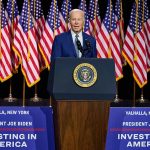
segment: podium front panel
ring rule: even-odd
[[[53,64],[51,64],[55,66],[53,66],[50,74],[49,83],[48,89],[53,98],[53,99],[60,100],[85,100],[111,100],[115,97],[116,91],[115,70],[114,62],[113,59],[107,59],[87,58],[57,58]],[[96,68],[97,74],[97,80],[95,84],[90,87],[83,88],[76,84],[73,78],[73,74],[74,70],[78,65],[83,63],[88,63],[92,65]]]

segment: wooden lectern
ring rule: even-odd
[[[114,63],[112,59],[80,58],[79,59],[75,58],[58,58],[53,62],[49,78],[48,90],[52,98],[52,104],[54,112],[54,121],[55,135],[56,149],[59,150],[105,150],[105,146],[107,130],[107,126],[109,113],[109,105],[111,100],[115,97],[116,89],[116,85],[114,69]],[[73,74],[75,67],[83,63],[87,63],[93,65],[97,72],[97,79],[94,85],[90,87],[83,88],[76,84],[73,78]]]

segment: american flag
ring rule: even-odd
[[[133,71],[133,74],[134,78],[141,89],[147,82],[147,71],[146,52],[146,47],[144,39],[144,31],[142,25],[142,13],[141,15],[142,5],[141,0],[138,0],[138,4],[134,3],[132,9],[129,24],[127,30],[123,47],[123,55],[131,67]],[[139,11],[136,11],[137,10]]]
[[[119,29],[119,39],[120,47],[121,51],[122,51],[124,40],[124,22],[123,15],[122,4],[122,0],[117,0],[115,6],[115,14],[117,21],[117,25]],[[125,64],[125,61],[122,57],[121,60],[122,58],[122,63]]]
[[[81,0],[80,3],[79,7],[78,8],[83,11],[84,11],[85,17],[85,22],[83,31],[88,34],[90,34],[89,22],[89,18],[87,9],[86,0]]]
[[[112,0],[108,0],[107,10],[103,21],[102,24],[100,32],[99,32],[97,40],[98,40],[99,45],[98,50],[100,53],[100,58],[111,58],[111,56],[114,60],[115,64],[116,80],[118,80],[123,77],[122,70],[121,56],[119,40],[119,29],[117,25],[117,21],[115,17],[115,15],[111,1]]]
[[[101,22],[99,10],[98,0],[90,0],[89,5],[89,11],[88,9],[89,19],[90,31],[91,35],[96,36],[96,38],[100,30],[101,24]]]
[[[8,79],[12,76],[12,72],[11,57],[10,40],[10,34],[9,32],[7,19],[5,13],[4,6],[3,8],[2,0],[0,0],[0,81],[3,82]]]
[[[31,13],[33,17],[35,30],[36,34],[36,39],[37,43],[39,43],[43,30],[44,30],[45,20],[41,4],[41,0],[31,0]],[[39,56],[38,60],[39,58],[40,70],[42,71],[46,66],[46,64],[44,59],[45,55],[44,57],[44,52],[39,50],[37,51],[39,51],[38,56]]]
[[[117,0],[115,6],[115,14],[117,18],[117,23],[119,26],[120,40],[121,45],[123,46],[124,38],[124,22],[123,15],[122,4],[122,0]]]
[[[89,11],[88,9],[89,18],[90,34],[94,36],[96,39],[97,55],[98,59],[100,56],[99,47],[100,47],[99,43],[98,34],[100,30],[101,26],[101,20],[99,10],[98,0],[90,0],[89,5]]]
[[[20,17],[19,14],[18,7],[16,1],[17,0],[8,0],[7,3],[6,10],[6,14],[8,22],[9,31],[11,35],[10,38],[11,44],[12,44],[16,29],[18,24],[19,18]],[[19,59],[17,55],[12,49],[11,47],[11,59],[13,71],[16,72],[16,71],[19,66]]]
[[[61,8],[60,17],[60,23],[61,27],[64,32],[67,31],[68,31],[69,27],[69,12],[71,11],[72,7],[71,1],[69,0],[63,0]]]
[[[44,28],[45,22],[45,20],[41,4],[41,0],[31,0],[31,13],[33,17],[34,21],[34,24],[36,31],[37,36],[36,34],[37,38],[36,36],[37,43],[39,41]]]
[[[47,20],[45,24],[44,30],[40,41],[39,44],[40,50],[43,51],[45,57],[46,65],[48,68],[49,70],[50,66],[51,54],[52,50],[52,46],[54,39],[55,36],[63,32],[61,27],[60,24],[59,12],[57,2],[56,0],[52,0],[49,11],[47,18]]]
[[[35,29],[32,18],[30,4],[28,0],[24,0],[22,11],[17,28],[14,39],[14,43],[13,48],[17,53],[21,60],[22,71],[25,78],[28,86],[30,87],[35,84],[40,80],[40,71],[38,57],[38,53],[36,40]]]
[[[147,0],[144,0],[144,23],[145,37],[146,46],[147,54],[147,63],[148,71],[150,71],[150,14],[149,9],[147,4]]]

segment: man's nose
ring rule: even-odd
[[[76,24],[78,24],[78,20],[76,18],[75,23]]]

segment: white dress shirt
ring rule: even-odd
[[[77,56],[80,58],[81,58],[82,54],[77,48],[76,45],[76,33],[74,33],[71,29],[71,33],[73,41],[75,46],[76,52],[78,52]],[[78,32],[78,39],[83,47],[83,41],[82,30],[79,34]],[[78,55],[79,53],[79,57]]]

